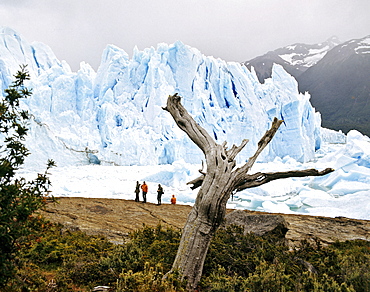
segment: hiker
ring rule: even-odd
[[[143,199],[143,203],[146,203],[146,197],[148,190],[148,186],[145,181],[144,181],[141,187],[142,191]]]
[[[137,181],[136,184],[135,192],[136,196],[135,198],[135,202],[139,202],[139,200],[140,186],[139,181]]]
[[[175,195],[172,195],[171,202],[171,204],[176,204],[176,199]]]
[[[157,197],[158,204],[156,205],[161,205],[161,198],[164,192],[163,188],[162,188],[161,184],[158,184]]]

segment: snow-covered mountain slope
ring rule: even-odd
[[[327,53],[319,62],[297,77],[300,91],[304,92],[309,91],[312,97],[311,102],[322,113],[323,126],[337,130],[341,130],[346,133],[353,129],[358,130],[364,134],[370,135],[370,105],[369,101],[370,97],[370,35],[360,39],[354,39],[337,46]]]
[[[337,37],[333,36],[323,43],[315,44],[308,44],[298,43],[277,49],[255,58],[244,63],[249,69],[253,66],[260,81],[263,82],[266,78],[270,78],[271,76],[273,64],[278,64],[283,65],[284,69],[295,77],[298,76],[314,65],[319,61],[333,48],[341,43]]]
[[[275,51],[279,56],[281,58],[293,66],[297,66],[304,67],[308,68],[314,65],[323,58],[326,54],[330,50],[341,43],[337,37],[334,36],[322,43],[310,45],[304,44],[300,44],[300,43],[288,46],[285,48],[278,49]]]
[[[55,159],[59,166],[95,163],[118,165],[147,165],[166,164],[182,159],[190,163],[199,163],[203,158],[203,154],[175,124],[170,115],[162,109],[168,96],[177,92],[183,97],[183,104],[199,124],[203,127],[220,143],[227,140],[229,147],[247,138],[251,141],[239,155],[239,162],[246,160],[254,153],[258,141],[269,127],[273,118],[277,117],[285,121],[261,158],[266,161],[279,157],[289,156],[299,161],[313,160],[315,149],[320,148],[320,114],[316,113],[309,100],[310,95],[298,93],[297,81],[278,65],[272,68],[272,77],[261,84],[254,72],[239,64],[204,56],[198,50],[177,42],[171,45],[163,44],[140,51],[135,48],[132,58],[118,47],[110,45],[104,50],[100,67],[96,73],[88,64],[82,63],[79,72],[72,72],[67,64],[58,60],[47,46],[39,43],[30,44],[11,29],[5,28],[0,31],[0,59],[1,89],[7,88],[20,64],[27,64],[32,78],[28,85],[33,89],[33,95],[22,104],[33,116],[27,145],[32,153],[27,162],[29,166],[39,167],[49,158]]]

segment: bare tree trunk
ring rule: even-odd
[[[239,147],[234,145],[228,150],[225,142],[221,145],[216,143],[208,133],[196,123],[181,104],[181,98],[176,94],[168,97],[166,110],[170,112],[177,124],[203,152],[205,156],[207,168],[206,172],[200,171],[202,175],[189,183],[193,185],[192,189],[200,187],[195,203],[189,215],[183,230],[180,245],[173,265],[172,270],[179,270],[183,279],[187,278],[189,291],[195,290],[201,277],[205,258],[212,238],[225,217],[226,209],[226,203],[233,191],[239,191],[260,185],[276,179],[291,177],[314,176],[326,174],[334,170],[329,168],[320,172],[314,169],[284,172],[247,174],[259,155],[272,139],[282,122],[275,118],[271,127],[259,141],[257,151],[242,167],[235,169],[236,163],[235,158],[249,140],[244,140]]]
[[[219,226],[222,222],[226,211],[226,204],[232,189],[232,168],[227,160],[222,160],[215,156],[218,161],[218,165],[214,168],[209,169],[200,189],[195,203],[188,217],[182,233],[182,237],[176,258],[173,264],[173,269],[177,269],[181,271],[183,275],[187,277],[189,287],[194,290],[202,274],[203,266],[210,242]]]

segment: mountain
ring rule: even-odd
[[[28,64],[31,79],[27,86],[33,89],[33,95],[21,104],[33,115],[26,144],[32,154],[27,161],[28,167],[39,167],[52,157],[59,166],[78,165],[93,163],[111,165],[146,165],[169,164],[182,159],[190,163],[198,163],[204,158],[202,153],[192,141],[176,126],[171,116],[164,109],[168,95],[178,92],[185,107],[198,123],[220,143],[227,141],[230,148],[233,143],[239,145],[246,137],[251,141],[240,154],[238,162],[243,162],[254,153],[258,142],[270,125],[273,117],[285,120],[273,140],[261,156],[261,160],[269,161],[275,158],[289,156],[299,161],[313,160],[315,152],[321,146],[320,125],[320,116],[309,103],[309,94],[299,94],[297,81],[277,64],[272,69],[272,77],[261,84],[253,70],[234,62],[227,63],[219,59],[205,56],[195,49],[178,42],[170,45],[163,44],[140,51],[135,48],[131,59],[124,50],[109,44],[102,54],[101,63],[96,73],[88,64],[82,62],[77,72],[72,72],[68,64],[58,60],[49,47],[40,43],[28,43],[21,35],[9,28],[3,28],[0,32],[0,81],[2,90],[9,85],[20,64]]]
[[[314,65],[326,55],[326,53],[336,46],[341,43],[337,37],[334,36],[322,43],[310,45],[308,44],[298,43],[277,49],[243,63],[249,68],[254,67],[259,80],[262,83],[266,79],[271,77],[273,64],[281,64],[287,72],[296,78],[308,69]]]
[[[312,105],[322,114],[322,126],[328,128],[345,132],[355,129],[369,136],[370,132],[370,102],[370,76],[369,71],[370,67],[369,36],[363,38],[351,40],[340,44],[339,40],[335,36],[321,44],[314,45],[296,44],[272,51],[244,63],[249,68],[253,67],[261,83],[271,76],[272,64],[279,64],[298,81],[300,92],[310,92]]]
[[[370,136],[370,50],[370,35],[360,39],[355,39],[341,44],[331,50],[315,65],[308,69],[300,75],[296,77],[299,83],[299,88],[301,92],[309,91],[311,95],[311,102],[322,114],[322,123],[324,127],[347,132],[352,129],[356,129],[369,136]]]

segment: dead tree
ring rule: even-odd
[[[273,138],[282,121],[275,118],[270,129],[265,134],[258,143],[258,148],[255,153],[242,167],[236,168],[236,162],[235,158],[249,141],[244,139],[239,147],[234,145],[228,150],[225,142],[221,145],[216,143],[206,130],[199,126],[182,105],[180,96],[176,94],[168,97],[167,104],[163,109],[169,112],[177,124],[204,153],[206,162],[206,172],[200,171],[202,175],[187,184],[192,184],[192,189],[200,187],[194,206],[190,212],[182,233],[182,237],[176,257],[173,264],[172,270],[179,270],[183,279],[187,278],[189,291],[195,290],[202,274],[203,266],[210,242],[225,216],[227,202],[231,194],[249,188],[258,186],[277,179],[292,177],[319,176],[332,172],[331,167],[321,171],[313,169],[283,172],[247,174],[255,162],[258,156]]]

